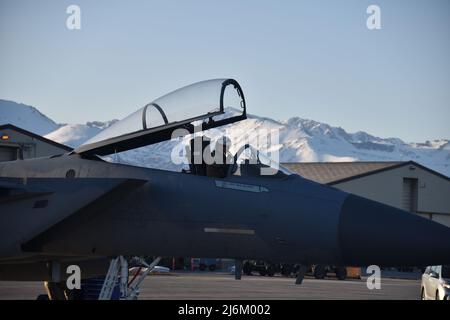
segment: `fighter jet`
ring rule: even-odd
[[[83,279],[106,274],[106,281],[118,276],[109,277],[119,264],[125,269],[128,257],[160,256],[216,257],[236,259],[237,278],[239,278],[243,259],[250,259],[306,265],[323,264],[342,266],[420,266],[450,264],[450,228],[398,209],[310,181],[283,168],[264,161],[262,155],[250,145],[241,146],[238,152],[230,157],[223,152],[225,146],[212,148],[210,141],[197,133],[186,149],[190,158],[189,169],[177,172],[107,162],[101,157],[181,137],[189,137],[193,134],[247,119],[247,111],[243,90],[237,81],[230,79],[218,79],[200,82],[177,90],[157,99],[103,131],[86,143],[69,153],[49,157],[0,163],[0,280],[47,280],[50,297],[61,297],[56,290],[67,276],[67,265],[79,265]],[[231,161],[206,162],[205,153],[214,158],[231,158]],[[230,114],[225,111],[228,106],[236,107],[239,112]],[[268,168],[273,170],[272,174],[262,174]]]

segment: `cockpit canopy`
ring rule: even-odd
[[[243,92],[238,82],[233,79],[215,79],[195,83],[176,90],[155,100],[141,108],[122,120],[117,122],[108,128],[102,131],[75,150],[74,153],[97,155],[105,155],[128,150],[171,139],[173,131],[177,129],[185,129],[187,134],[210,129],[242,120],[246,118],[246,106]],[[224,110],[229,107],[239,110],[240,114],[227,116]]]

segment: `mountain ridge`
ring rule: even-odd
[[[446,175],[450,177],[450,141],[446,139],[438,139],[430,141],[407,143],[396,137],[381,138],[362,131],[351,133],[340,127],[334,127],[325,123],[296,116],[285,120],[275,120],[271,118],[249,114],[247,120],[205,132],[213,141],[225,134],[230,138],[234,145],[239,146],[249,143],[256,146],[267,132],[277,132],[280,140],[265,151],[274,154],[279,151],[278,162],[336,162],[359,161],[407,161],[412,160]],[[46,138],[74,147],[78,146],[118,120],[113,120],[104,122],[92,121],[85,124],[74,124],[58,125],[41,113],[35,107],[19,104],[23,114],[19,115],[22,121],[18,121],[24,129],[31,131],[27,126],[36,127],[33,122],[45,119],[56,129],[44,134]],[[170,156],[179,143],[187,144],[187,138],[179,140],[165,142],[105,157],[109,161],[170,170],[180,170],[181,166],[172,163]],[[8,117],[14,120],[19,112],[13,112],[9,115],[2,112],[0,116],[0,125],[6,122]],[[228,107],[226,113],[234,113],[238,111]]]
[[[6,124],[8,123],[40,135],[45,135],[59,128],[58,124],[43,114],[36,108],[32,106],[21,103],[17,103],[13,101],[0,99],[0,124]]]

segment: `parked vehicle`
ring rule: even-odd
[[[275,272],[279,272],[279,265],[277,264],[272,264],[272,263],[260,260],[248,260],[244,262],[243,269],[243,273],[247,275],[251,275],[253,271],[259,273],[259,275],[264,276],[274,276]]]
[[[220,264],[220,259],[210,258],[193,258],[192,261],[192,267],[195,271],[195,269],[199,269],[200,271],[204,271],[208,269],[210,271],[214,271],[219,268],[218,267]]]
[[[276,264],[265,261],[253,260],[248,260],[244,262],[243,269],[243,273],[247,275],[252,275],[253,272],[255,272],[262,276],[273,276],[277,273],[287,277],[296,275],[301,265],[295,264]],[[317,279],[323,279],[330,273],[334,273],[339,280],[345,280],[347,277],[347,268],[338,266],[318,265],[313,265],[308,267],[308,273],[310,273]]]
[[[422,276],[421,291],[421,300],[450,300],[450,265],[445,265],[441,266],[428,266]]]
[[[347,277],[347,268],[345,267],[339,266],[319,265],[314,265],[312,268],[313,274],[316,279],[324,279],[327,275],[329,273],[334,273],[339,280],[345,280]]]

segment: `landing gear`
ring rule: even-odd
[[[43,300],[45,296],[47,296],[47,300],[66,300],[65,288],[65,284],[61,278],[61,266],[59,261],[47,261],[47,266],[50,276],[49,281],[44,282],[44,286],[47,294],[38,296],[39,299]]]
[[[242,260],[235,260],[235,279],[237,280],[241,280],[243,268]]]
[[[103,300],[119,299],[124,300],[136,300],[139,294],[139,286],[145,278],[154,268],[159,262],[161,257],[156,258],[149,266],[143,259],[137,257],[133,258],[133,262],[139,267],[137,272],[130,281],[128,261],[122,256],[111,259],[108,270],[105,278],[93,278],[82,280],[80,290],[75,289],[71,290],[67,289],[65,282],[60,281],[60,278],[53,276],[57,272],[52,272],[52,281],[45,282],[46,295],[38,295],[37,300],[81,300],[85,299],[90,300],[94,299]]]
[[[303,281],[305,275],[308,269],[308,266],[304,265],[300,265],[298,269],[298,273],[297,274],[295,284],[297,285],[301,285]]]
[[[37,296],[36,300],[82,300],[82,291],[75,289],[71,290],[67,289],[65,282],[47,282],[49,281],[43,283],[47,294],[41,294]]]
[[[59,282],[46,282],[48,281],[44,282],[44,286],[47,292],[47,296],[49,300],[65,300],[64,289],[61,283]]]

